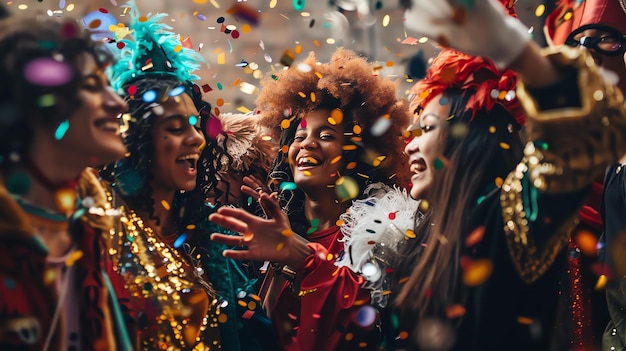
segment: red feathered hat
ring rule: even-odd
[[[466,110],[472,110],[472,120],[478,110],[485,109],[490,110],[497,104],[502,105],[521,127],[525,124],[526,116],[515,94],[517,75],[511,70],[500,71],[491,60],[464,54],[446,47],[433,61],[426,74],[425,78],[421,80],[412,87],[411,92],[416,94],[411,103],[411,107],[424,106],[436,96],[442,93],[449,88],[470,89],[474,91],[466,106]]]

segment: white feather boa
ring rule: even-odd
[[[370,184],[365,191],[367,198],[355,202],[340,218],[343,222],[341,226],[345,252],[335,264],[340,267],[344,266],[361,275],[369,281],[365,287],[371,289],[373,301],[382,306],[386,305],[386,300],[384,292],[385,270],[388,264],[388,258],[396,254],[399,247],[407,238],[407,230],[412,230],[415,225],[415,217],[419,202],[411,199],[406,190],[391,188],[381,183]]]

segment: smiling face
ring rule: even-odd
[[[428,191],[432,185],[434,178],[435,169],[434,162],[440,158],[443,151],[444,139],[446,132],[447,124],[446,120],[450,112],[450,104],[439,104],[443,95],[440,94],[431,100],[420,113],[418,125],[421,130],[421,134],[415,137],[405,146],[405,152],[409,157],[409,166],[412,173],[410,195],[415,199],[422,199],[427,198]]]
[[[163,113],[155,117],[152,133],[154,149],[153,161],[151,170],[153,177],[151,187],[156,190],[162,190],[168,192],[182,190],[188,191],[193,190],[196,186],[197,165],[205,139],[200,130],[200,120],[198,116],[198,112],[191,99],[186,93],[166,100],[162,105]]]
[[[343,162],[337,162],[337,156],[341,156],[344,142],[343,128],[342,124],[332,125],[327,121],[331,111],[324,109],[311,111],[301,122],[296,132],[294,142],[289,146],[288,156],[295,184],[308,194],[321,189],[326,189],[328,184],[334,184],[337,174],[342,168]]]
[[[71,116],[65,121],[69,122],[67,131],[60,138],[58,144],[69,157],[88,166],[97,166],[118,160],[124,156],[126,149],[119,132],[119,115],[127,110],[127,104],[110,88],[107,77],[98,67],[92,55],[85,53],[80,56],[79,61],[82,66],[81,72],[82,78],[77,95],[78,107],[74,109]],[[55,134],[59,130],[57,125],[54,130],[47,132]]]

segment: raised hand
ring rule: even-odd
[[[242,209],[223,207],[209,216],[209,220],[227,229],[241,233],[241,236],[233,236],[217,233],[211,235],[212,240],[231,246],[243,246],[237,250],[225,250],[223,253],[225,257],[242,260],[255,260],[262,261],[267,260],[289,265],[293,269],[298,269],[303,266],[305,258],[313,252],[291,229],[287,215],[281,211],[279,204],[275,198],[266,193],[261,193],[258,197],[264,212],[268,215],[268,219],[255,216]]]
[[[503,4],[496,0],[411,0],[412,6],[405,13],[405,26],[408,30],[435,40],[443,46],[450,47],[471,55],[490,57],[500,69],[508,67],[527,45],[531,38],[526,27],[517,19],[508,14]]]
[[[252,175],[243,177],[243,185],[241,185],[241,192],[251,197],[254,201],[258,201],[261,193],[271,194],[271,191],[264,182]],[[272,196],[276,198],[277,193],[273,193]]]

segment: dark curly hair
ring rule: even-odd
[[[180,82],[175,76],[166,74],[151,74],[142,76],[127,83],[124,88],[124,92],[131,85],[137,88],[134,96],[126,95],[125,99],[129,106],[130,119],[123,118],[128,125],[124,138],[129,154],[126,158],[106,167],[101,173],[104,178],[110,181],[124,200],[130,207],[146,211],[150,214],[150,218],[159,221],[154,216],[154,202],[152,198],[153,190],[149,184],[153,176],[150,170],[150,165],[154,156],[154,148],[152,136],[154,118],[152,114],[153,102],[148,103],[139,97],[149,90],[155,91],[158,95],[154,101],[160,101],[169,94],[172,89],[183,86],[192,99],[199,112],[202,132],[208,145],[202,151],[198,164],[197,183],[195,190],[177,194],[172,205],[172,212],[177,229],[182,232],[186,226],[206,217],[212,209],[206,206],[206,194],[215,190],[218,182],[216,175],[222,166],[218,161],[224,154],[223,148],[218,145],[215,140],[208,137],[206,133],[206,125],[209,118],[216,118],[211,115],[211,107],[209,103],[203,101],[199,87],[193,84]]]
[[[336,108],[342,110],[345,141],[345,146],[350,145],[354,148],[344,148],[342,159],[345,165],[352,163],[357,167],[345,170],[340,174],[352,177],[363,191],[368,183],[383,182],[392,185],[405,186],[409,182],[408,169],[405,157],[402,153],[404,146],[401,136],[409,120],[409,113],[404,100],[396,97],[397,84],[389,79],[374,75],[373,69],[364,58],[349,50],[339,48],[333,55],[329,63],[319,64],[313,52],[301,63],[270,77],[266,77],[262,82],[263,87],[256,103],[262,115],[260,122],[265,127],[277,130],[285,118],[290,121],[289,126],[282,130],[279,144],[281,148],[270,173],[271,185],[276,186],[283,182],[293,182],[293,177],[287,158],[287,147],[293,143],[296,130],[302,119],[312,111],[321,109],[332,110]],[[308,225],[302,212],[304,195],[300,189],[293,191],[281,191],[279,199],[283,208],[290,216],[294,230],[301,233]],[[376,130],[375,124],[383,119],[388,119],[390,123],[384,128]]]
[[[17,161],[22,160],[27,153],[32,140],[32,125],[40,125],[53,128],[79,108],[82,103],[77,97],[82,77],[81,70],[83,63],[81,56],[86,53],[93,56],[99,68],[103,68],[112,61],[99,44],[91,40],[88,32],[81,29],[75,21],[60,22],[56,19],[8,18],[0,22],[0,96],[0,168],[5,169],[11,166],[8,160]],[[68,81],[52,86],[42,86],[28,80],[25,76],[25,68],[36,59],[51,59],[66,64],[72,72]],[[55,104],[42,104],[38,101],[45,96]]]

